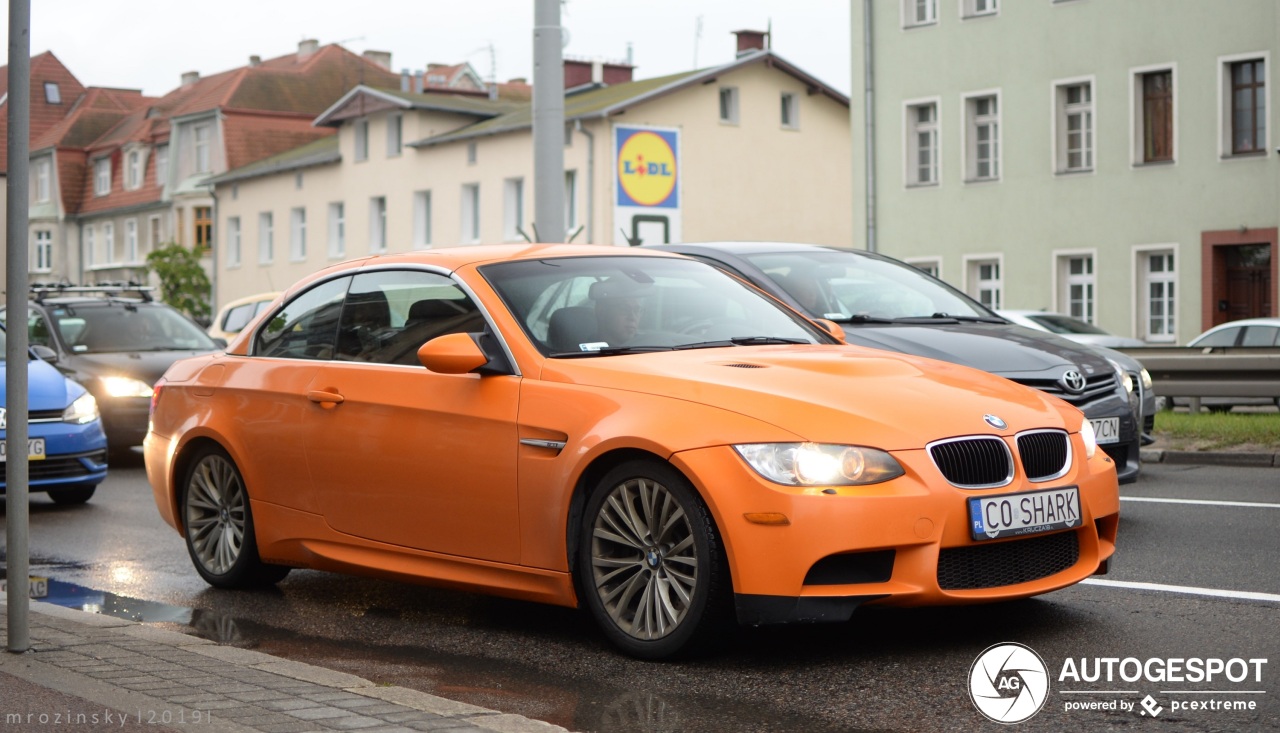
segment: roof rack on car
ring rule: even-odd
[[[56,284],[44,284],[38,283],[30,285],[30,296],[37,302],[42,302],[47,298],[68,295],[86,295],[95,294],[113,297],[127,294],[135,295],[145,302],[151,302],[153,287],[130,281],[131,282],[103,283],[87,286],[78,286],[60,283]]]

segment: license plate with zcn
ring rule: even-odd
[[[1090,421],[1094,429],[1098,444],[1106,444],[1115,443],[1120,441],[1120,436],[1119,417],[1107,417],[1109,418],[1091,419]]]
[[[1081,522],[1079,491],[1076,486],[1056,489],[972,498],[968,499],[971,535],[976,541],[1041,533],[1079,526]]]
[[[44,460],[46,455],[44,438],[33,438],[28,440],[28,454],[29,460]],[[7,462],[7,441],[0,440],[0,462]]]

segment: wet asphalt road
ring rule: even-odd
[[[295,571],[275,590],[250,594],[209,589],[192,570],[181,538],[159,520],[140,463],[113,467],[111,477],[87,506],[59,508],[36,494],[31,501],[32,574],[48,576],[66,605],[79,605],[362,676],[586,731],[716,731],[999,730],[979,714],[968,697],[968,673],[976,657],[991,644],[1015,640],[1039,652],[1050,672],[1052,690],[1042,711],[1018,730],[1280,730],[1280,521],[1280,469],[1149,465],[1137,484],[1124,486],[1119,560],[1104,582],[1158,583],[1157,589],[1085,584],[1027,601],[985,606],[908,610],[861,610],[849,624],[738,630],[716,652],[691,661],[664,664],[635,661],[612,652],[584,612],[314,571]],[[1099,657],[1263,659],[1260,681],[1216,679],[1213,685],[1115,679],[1111,685],[1057,679],[1066,661]],[[1172,710],[1191,701],[1254,705],[1252,711]],[[1084,701],[1135,705],[1130,711],[1066,711],[1066,705]],[[1261,594],[1253,599],[1191,594],[1162,585]],[[1140,714],[1140,701],[1151,694],[1156,716]],[[1145,499],[1233,502],[1225,504],[1173,503]]]

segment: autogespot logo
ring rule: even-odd
[[[1006,642],[991,646],[979,655],[970,669],[969,678],[970,697],[978,711],[994,722],[1010,724],[1022,722],[1036,715],[1046,703],[1049,690],[1049,675],[1043,659],[1031,648],[1013,642]]]

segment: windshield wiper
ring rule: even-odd
[[[727,339],[684,344],[673,347],[674,350],[681,350],[711,348],[720,348],[734,346],[784,344],[812,344],[811,340],[801,338],[789,337],[759,336],[741,336]]]
[[[998,324],[1002,324],[1006,323],[1005,319],[999,317],[985,316],[958,315],[939,312],[931,315],[930,318],[939,319],[947,319],[965,322],[974,322]]]
[[[671,351],[675,347],[667,346],[632,346],[628,347],[608,347],[587,351],[563,352],[554,352],[548,355],[549,358],[580,358],[617,355]]]
[[[825,319],[838,323],[870,323],[887,324],[896,322],[896,319],[881,317],[871,316],[863,314],[856,314],[854,315],[847,315],[834,318],[828,317]]]

